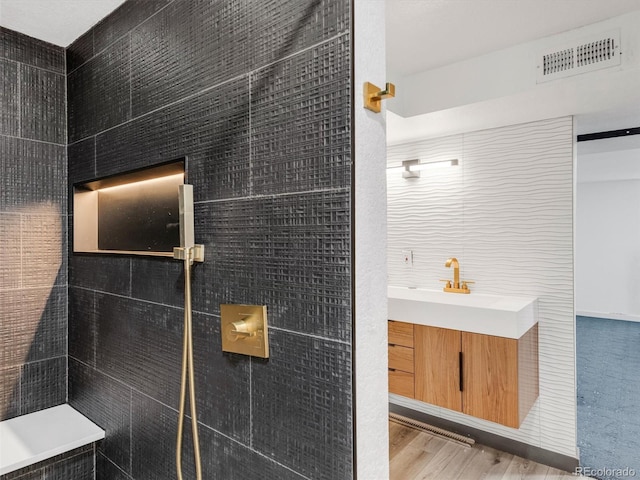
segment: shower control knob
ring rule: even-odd
[[[252,321],[252,317],[246,317],[248,318],[239,321],[233,322],[231,324],[230,334],[241,337],[245,337],[252,336],[256,334],[259,326],[257,322]]]
[[[222,351],[249,355],[264,358],[269,358],[267,316],[267,307],[263,305],[220,304]]]

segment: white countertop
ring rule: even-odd
[[[538,322],[538,311],[537,298],[475,294],[459,294],[439,291],[404,287],[388,286],[388,319],[393,320],[496,336],[518,339]]]
[[[0,422],[0,476],[24,467],[83,446],[104,438],[105,432],[70,406],[65,404]]]

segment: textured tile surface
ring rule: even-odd
[[[96,294],[97,335],[96,344],[96,364],[101,371],[168,405],[177,405],[180,386],[180,371],[182,355],[183,312],[179,309],[146,302],[103,294]]]
[[[66,356],[67,352],[66,235],[66,126],[64,49],[34,39],[0,27],[0,173],[0,244],[0,360],[2,379],[0,383],[0,418],[5,419],[62,403],[66,400]],[[43,469],[33,474],[37,479],[45,473]]]
[[[16,366],[28,361],[34,361],[48,359],[66,354],[66,291],[64,287],[50,289],[37,289],[15,290],[4,292],[0,297],[0,306],[3,320],[0,325],[0,341],[3,346],[0,357],[3,366]]]
[[[82,480],[88,480],[94,477],[81,476],[86,468],[93,468],[93,443],[58,455],[15,471],[0,477],[1,480],[27,480],[34,479],[41,480],[45,479],[54,480],[68,480],[78,478]],[[77,465],[74,472],[72,465]],[[86,464],[82,467],[80,464]]]
[[[123,36],[129,33],[130,30],[144,22],[150,17],[168,4],[172,0],[136,0],[127,2],[123,4],[111,14],[96,25],[94,29],[94,37],[95,53],[100,52]],[[140,28],[147,28],[145,25]]]
[[[162,304],[182,307],[184,304],[184,281],[183,266],[182,262],[166,258],[132,258],[132,297]]]
[[[28,66],[22,65],[20,71],[20,104],[21,114],[20,123],[21,127],[20,132],[22,137],[59,144],[65,144],[67,135],[66,128],[66,110],[65,101],[66,97],[65,76]]]
[[[245,479],[350,478],[352,473],[351,378],[351,237],[350,172],[351,168],[349,2],[344,0],[272,1],[227,0],[223,1],[128,2],[93,29],[94,55],[110,51],[131,40],[131,119],[97,132],[94,145],[91,138],[69,147],[70,182],[119,173],[187,156],[187,181],[196,187],[196,241],[206,244],[206,262],[194,266],[194,350],[204,478]],[[95,344],[95,369],[132,390],[130,472],[106,453],[99,454],[97,478],[174,479],[174,452],[183,326],[182,265],[167,259],[72,256],[71,261],[71,337],[93,338],[70,353],[89,359]],[[221,353],[218,312],[220,302],[268,304],[276,354],[268,363]],[[193,479],[191,432],[186,425],[184,459],[187,479]],[[90,307],[90,297],[77,291],[95,290],[95,328],[79,320]],[[325,338],[285,334],[279,327]],[[95,114],[111,115],[110,106],[99,106]],[[97,60],[96,56],[71,74],[79,74]],[[69,95],[87,96],[72,86]],[[75,120],[70,129],[88,127]],[[238,416],[237,404],[246,406]]]
[[[133,427],[132,429],[133,475],[136,480],[154,480],[162,478],[174,478],[176,469],[175,458],[175,437],[178,413],[147,397],[134,393]],[[306,478],[287,468],[204,426],[199,426],[199,432],[202,461],[203,478],[233,480],[295,480]],[[191,426],[186,418],[183,440],[183,471],[185,478],[191,480],[195,478],[194,471]]]
[[[351,160],[350,155],[350,85],[349,44],[346,37],[341,37],[289,58],[259,72],[252,77],[252,167],[253,192],[257,194],[270,194],[283,192],[306,191],[314,189],[347,187],[350,183]]]
[[[0,27],[0,57],[9,59],[55,72],[65,74],[65,52],[63,48],[19,33],[2,27]]]
[[[68,145],[67,151],[68,159],[68,178],[70,185],[83,181],[91,180],[95,178],[95,137],[91,137],[84,140],[77,142]],[[71,212],[71,203],[69,206]]]
[[[68,336],[69,356],[91,366],[95,366],[96,334],[96,329],[95,292],[88,290],[70,286],[68,290],[69,300]]]
[[[351,320],[350,311],[350,251],[349,194],[340,192],[322,192],[307,194],[197,205],[196,216],[199,220],[195,235],[206,245],[205,249],[212,253],[209,260],[195,270],[194,297],[195,309],[218,314],[219,303],[252,303],[269,305],[270,323],[275,326],[348,341],[350,337]]]
[[[241,410],[245,410],[250,403],[250,378],[249,369],[250,359],[246,356],[221,352],[220,318],[202,314],[194,314],[193,319],[194,347],[194,361],[197,366],[196,375],[196,384],[198,420],[216,430],[247,445],[250,441],[250,416],[245,414],[238,414],[238,406],[242,405]]]
[[[67,361],[66,357],[58,357],[52,359],[34,362],[23,365],[22,369],[21,386],[21,414],[28,414],[46,408],[62,404],[66,402],[67,392]]]
[[[131,480],[131,477],[116,466],[110,459],[106,457],[99,451],[96,455],[96,476],[95,480]]]
[[[114,44],[68,75],[68,90],[74,94],[69,96],[68,105],[69,141],[74,142],[104,130],[115,125],[119,125],[130,118],[130,94],[129,71],[130,62],[129,55],[130,48],[128,36]]]
[[[3,365],[0,369],[0,421],[12,418],[20,414],[20,402],[20,380],[21,370],[20,366],[15,366],[7,367]]]
[[[19,92],[20,88],[18,80],[18,63],[0,57],[0,135],[18,136],[20,131]]]
[[[63,257],[66,252],[66,217],[55,215],[36,215],[24,214],[22,218],[21,228],[22,232],[23,252],[29,252],[22,257],[22,287],[50,287],[59,283],[66,284],[66,273],[61,271],[63,264]],[[57,281],[60,274],[62,282]]]
[[[67,174],[65,148],[64,146],[0,136],[0,171],[4,172],[0,180],[0,211],[4,212],[19,211],[27,211],[31,213],[65,214],[67,202],[66,181]]]
[[[350,2],[346,1],[320,0],[309,0],[305,1],[291,0],[268,0],[261,2],[248,2],[248,17],[251,27],[249,54],[249,66],[251,70],[264,66],[343,32],[349,28],[349,14]]]
[[[176,470],[175,450],[178,412],[134,391],[132,406],[132,475],[137,480],[153,480],[163,478],[174,478]],[[194,458],[186,448],[183,455],[186,464]],[[189,435],[190,444],[190,424],[186,422],[185,437]],[[192,471],[192,462],[188,468]]]
[[[93,422],[105,430],[105,439],[98,444],[98,451],[107,456],[121,469],[126,472],[130,472],[130,424],[131,402],[131,389],[94,369],[71,358],[69,362],[69,403]]]
[[[43,480],[94,480],[94,452],[90,450],[85,452],[65,458],[45,467],[44,470]]]
[[[35,318],[23,319],[21,310],[22,304],[22,290],[12,290],[4,292],[0,295],[0,312],[2,312],[2,322],[0,322],[0,344],[4,347],[0,351],[0,365],[3,367],[21,365],[24,361],[35,332],[39,318]]]
[[[222,162],[223,166],[219,169],[212,167],[213,173],[208,174],[207,181],[217,181],[223,173],[227,179],[238,183],[237,178],[248,167],[248,160],[245,156],[248,152],[248,83],[246,78],[228,83],[191,99],[175,104],[99,135],[97,139],[97,176],[103,176],[172,160],[193,154],[204,153],[213,161]],[[222,173],[226,164],[228,169],[232,162],[236,162],[231,171]]]
[[[66,62],[67,74],[71,73],[77,68],[92,58],[94,54],[93,41],[93,29],[91,29],[74,41],[66,50]]]
[[[237,76],[246,71],[247,45],[249,26],[244,16],[246,12],[246,0],[227,0],[218,2],[200,2],[176,1],[149,20],[142,27],[132,30],[132,100],[134,117],[140,115]]]
[[[22,265],[21,254],[22,236],[20,215],[0,213],[0,243],[4,246],[0,251],[0,264],[3,266],[0,269],[0,291],[19,288],[21,285],[21,269]]]
[[[252,363],[252,383],[253,447],[279,462],[311,478],[342,479],[352,478],[351,460],[352,450],[351,385],[350,367],[351,357],[350,346],[333,343],[309,337],[272,330],[269,337],[270,347],[270,358],[265,363],[257,360]]]
[[[31,343],[26,358],[29,362],[67,355],[67,294],[65,286],[51,288],[35,288],[23,290],[21,297],[21,317],[29,318],[38,323],[33,337],[25,339]]]
[[[106,255],[85,255],[73,254],[69,260],[70,268],[70,285],[79,286],[92,289],[99,291],[113,293],[121,295],[129,295],[130,289],[130,264],[131,260],[125,257]]]

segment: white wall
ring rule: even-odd
[[[578,156],[578,176],[576,221],[576,314],[606,318],[640,321],[640,149],[632,149],[583,154]]]
[[[356,460],[357,478],[384,480],[389,476],[388,436],[387,332],[386,265],[386,197],[385,193],[386,139],[385,113],[376,114],[363,108],[362,85],[366,80],[382,86],[385,82],[385,47],[384,26],[385,4],[384,0],[354,0],[354,104],[355,108],[354,195],[354,215],[355,219],[353,244],[355,259],[355,313],[354,344]]]
[[[476,281],[471,292],[493,294],[536,296],[539,300],[540,397],[521,427],[517,430],[392,395],[393,402],[565,455],[576,457],[576,411],[573,291],[573,125],[571,116],[392,146],[388,147],[388,165],[393,166],[409,158],[435,159],[458,158],[461,166],[409,180],[394,172],[388,172],[388,240],[389,284],[437,289],[443,288],[438,279],[452,277],[452,272],[443,266],[447,257],[456,256],[460,261],[462,278]],[[408,269],[401,260],[404,248],[414,250],[414,266]]]

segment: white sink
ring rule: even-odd
[[[459,294],[430,290],[388,286],[388,319],[393,320],[496,336],[518,339],[538,322],[538,307],[536,298],[475,294]]]

